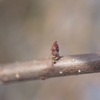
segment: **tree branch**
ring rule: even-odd
[[[66,76],[73,75],[78,75],[82,74],[95,73],[100,72],[100,53],[91,53],[93,54],[89,54],[73,55],[64,57],[60,57],[60,59],[55,63],[53,63],[51,58],[47,58],[39,60],[37,60],[26,62],[20,62],[8,64],[2,65],[0,65],[0,84],[8,83],[11,82],[20,81],[29,80],[42,79],[46,79],[52,77]]]

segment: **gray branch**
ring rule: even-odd
[[[11,82],[15,82],[27,80],[31,80],[42,79],[42,80],[47,79],[53,77],[67,76],[74,75],[86,74],[91,73],[95,73],[100,72],[100,53],[93,53],[91,54],[86,54],[76,55],[66,56],[60,57],[60,59],[54,64],[52,63],[52,59],[50,58],[48,58],[37,60],[25,62],[19,62],[8,64],[0,65],[0,84],[3,84]]]

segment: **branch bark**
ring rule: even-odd
[[[46,79],[52,77],[58,77],[63,76],[76,75],[92,73],[95,73],[100,72],[100,53],[94,53],[90,54],[86,54],[76,55],[66,56],[60,57],[60,59],[55,63],[56,64],[52,63],[52,59],[50,58],[48,58],[37,60],[25,62],[19,62],[8,64],[0,65],[0,84],[4,84],[6,83],[20,81],[29,80],[42,79]]]

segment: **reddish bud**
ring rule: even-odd
[[[57,41],[55,41],[52,46],[51,48],[51,52],[53,57],[59,57],[59,47],[57,43]]]

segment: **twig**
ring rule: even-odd
[[[8,83],[11,82],[27,80],[44,79],[46,79],[52,77],[66,76],[73,75],[78,75],[82,74],[95,73],[100,72],[100,53],[94,53],[90,54],[86,54],[76,55],[60,57],[60,58],[56,63],[52,63],[52,59],[50,58],[43,59],[39,60],[37,60],[26,62],[13,63],[4,65],[0,65],[0,84]]]

